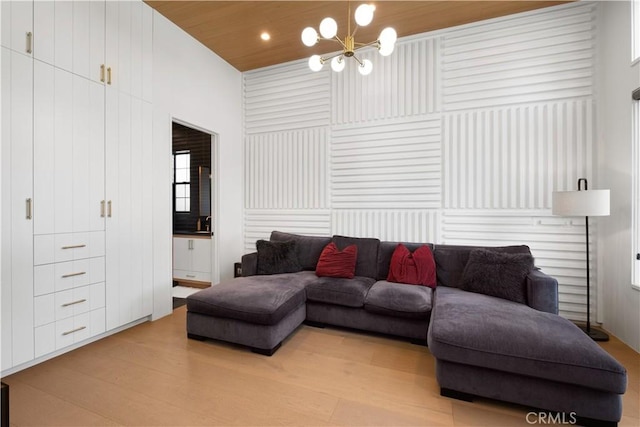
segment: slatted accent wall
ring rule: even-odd
[[[245,73],[245,250],[254,251],[256,239],[267,238],[273,229],[315,235],[338,234],[394,240],[480,245],[529,244],[540,268],[559,279],[561,314],[572,319],[583,320],[586,314],[584,220],[551,216],[551,192],[575,188],[578,177],[586,177],[597,187],[593,174],[597,116],[595,81],[597,3],[578,2],[399,40],[394,54],[382,58],[372,48],[361,54],[375,65],[370,76],[361,76],[350,61],[342,73],[333,73],[328,65],[320,73],[312,73],[304,60]],[[597,235],[594,221],[591,257],[596,260]],[[597,286],[596,262],[592,262],[592,285]],[[597,313],[597,301],[593,301],[592,313]]]
[[[398,42],[392,55],[384,58],[373,49],[363,50],[359,57],[371,60],[374,65],[374,71],[364,79],[353,64],[349,62],[342,73],[331,73],[332,124],[341,124],[367,122],[374,120],[422,115],[440,110],[440,69],[439,65],[440,45],[440,38],[426,38],[409,42]]]
[[[327,207],[328,202],[327,133],[327,128],[311,128],[303,130],[251,135],[246,138],[245,175],[247,188],[245,206],[249,208],[268,208],[289,209],[293,208],[320,209]]]
[[[330,111],[329,85],[330,69],[325,68],[322,72],[310,73],[305,61],[294,62],[270,67],[266,69],[244,73],[244,91],[245,133],[251,134],[329,125]]]
[[[446,114],[443,122],[444,190],[444,208],[529,209],[550,209],[552,190],[574,190],[579,177],[590,177],[590,171],[595,133],[595,109],[593,99],[576,100],[468,111]]]
[[[366,124],[334,126],[331,139],[332,208],[438,208],[440,204],[441,180],[440,119],[439,115],[429,115],[410,118],[370,122]]]
[[[435,242],[439,241],[439,211],[435,210],[333,210],[332,217],[332,234],[347,235],[357,237],[369,237],[373,236],[386,241]]]
[[[313,210],[273,210],[254,209],[245,211],[245,248],[246,252],[252,252],[256,250],[255,244],[258,239],[269,239],[272,230],[309,235],[326,236],[331,235],[331,211],[321,209]]]
[[[499,213],[491,210],[448,210],[443,212],[441,239],[444,244],[462,244],[494,246],[527,244],[531,249],[537,265],[546,273],[556,278],[559,282],[561,314],[572,319],[585,320],[586,290],[585,225],[584,218],[568,218],[550,217],[539,211],[505,210]],[[590,251],[592,270],[594,264],[593,260],[597,257],[596,247],[593,243],[597,235],[596,219],[590,218]],[[592,271],[591,277],[595,279],[596,273]]]
[[[509,18],[485,25],[475,26],[446,34],[443,38],[443,93],[445,110],[463,110],[501,105],[516,104],[589,96],[594,93],[595,3],[574,5],[535,14],[536,18],[531,20],[531,15],[522,15],[516,18]]]

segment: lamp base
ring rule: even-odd
[[[587,327],[582,325],[578,325],[581,329],[595,341],[609,341],[609,335],[602,331],[591,327],[590,330],[587,330]]]

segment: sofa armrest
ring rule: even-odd
[[[558,283],[556,279],[546,274],[539,270],[532,270],[527,277],[527,297],[529,306],[540,311],[558,314]]]
[[[246,254],[242,256],[241,261],[242,275],[243,277],[252,276],[257,274],[257,251],[252,253]]]

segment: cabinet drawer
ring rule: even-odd
[[[53,264],[38,265],[34,269],[34,296],[42,295],[105,281],[105,261],[104,257],[93,258]]]
[[[211,282],[211,273],[203,272],[198,272],[182,270],[174,269],[173,274],[174,279],[181,280],[179,279],[185,280],[196,281]]]
[[[96,231],[92,232],[40,235],[34,236],[34,264],[38,265],[69,261],[104,256],[105,252],[105,236],[104,231]]]
[[[39,357],[52,352],[100,334],[105,332],[105,309],[102,308],[84,313],[41,326],[35,328],[35,356]]]
[[[101,308],[105,306],[105,284],[103,282],[95,284],[39,296],[34,299],[35,316],[34,319],[36,327],[59,320],[63,319]]]

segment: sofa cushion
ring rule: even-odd
[[[316,267],[316,276],[323,277],[346,278],[350,279],[354,277],[357,257],[357,247],[353,245],[348,246],[342,250],[338,250],[334,242],[330,242],[324,249],[321,254]]]
[[[418,286],[408,286],[404,284],[394,283],[386,281],[378,281],[370,289],[365,299],[364,310],[374,313],[397,317],[420,319],[428,319],[432,309],[432,301],[433,289],[428,287]]]
[[[317,262],[322,251],[327,244],[331,241],[331,237],[307,236],[277,231],[272,231],[270,238],[271,241],[284,241],[295,240],[297,243],[296,252],[297,250],[298,261],[304,270],[315,270]]]
[[[434,252],[436,266],[437,286],[459,287],[463,272],[468,261],[471,250],[483,247],[449,245],[435,245]],[[506,253],[524,253],[531,254],[529,247],[525,245],[520,246],[488,247],[483,248],[494,251]]]
[[[306,295],[308,300],[312,301],[358,308],[363,307],[366,295],[376,280],[368,277],[356,276],[352,279],[325,277],[319,277],[306,286]]]
[[[452,288],[438,287],[435,292],[435,300],[428,337],[429,350],[438,359],[582,386],[620,394],[626,390],[626,369],[621,365],[574,324],[557,315],[533,309],[525,305],[502,299]]]
[[[389,282],[436,287],[436,271],[435,262],[431,250],[424,244],[412,252],[402,244],[398,245],[392,256],[387,279]]]
[[[395,242],[383,241],[379,243],[378,258],[377,262],[378,264],[377,280],[386,280],[388,277],[391,259],[395,250],[400,243],[412,252],[424,245],[428,246],[433,252],[433,244],[427,243]]]
[[[482,249],[475,249],[470,252],[469,259],[462,276],[459,288],[467,291],[476,292],[525,304],[527,303],[526,277],[534,267],[533,257],[529,254],[519,254],[503,253]]]
[[[350,245],[355,244],[358,249],[358,254],[355,273],[356,276],[360,276],[372,278],[376,278],[377,274],[377,267],[378,247],[380,243],[379,239],[371,238],[359,238],[334,235],[332,240],[340,250],[341,250]]]
[[[265,275],[297,272],[302,270],[298,260],[296,250],[297,242],[293,240],[280,242],[274,242],[263,240],[256,241],[257,255],[257,275]]]
[[[298,272],[285,274],[261,276],[254,276],[238,278],[215,285],[193,294],[187,297],[187,311],[218,317],[229,318],[258,324],[272,325],[277,323],[287,315],[305,302],[305,295],[304,286],[317,278],[313,272]]]

